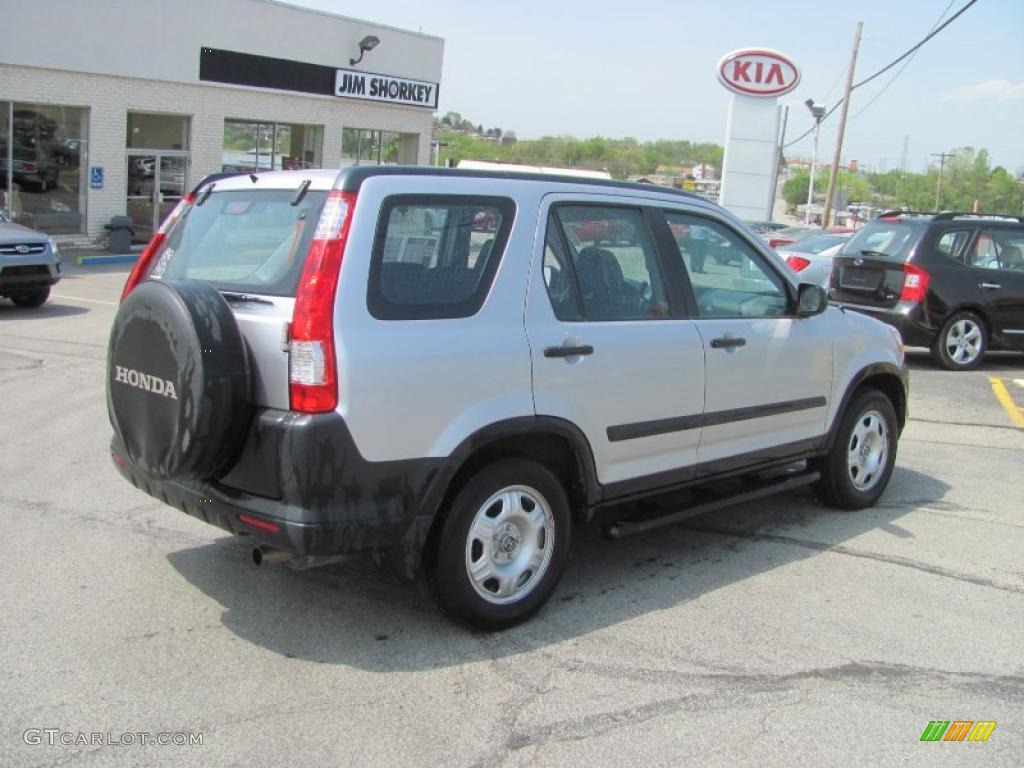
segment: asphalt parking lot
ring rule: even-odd
[[[806,494],[781,496],[618,543],[581,531],[565,577],[550,605],[529,624],[501,634],[472,634],[446,623],[415,589],[388,582],[363,558],[308,572],[250,566],[246,543],[161,505],[119,479],[110,463],[104,393],[104,346],[127,268],[72,269],[44,308],[30,312],[0,300],[0,513],[5,529],[0,585],[0,766],[425,765],[464,766],[1021,765],[1024,735],[1024,355],[999,356],[974,373],[952,374],[933,368],[924,352],[912,353],[911,420],[900,444],[896,473],[879,507],[854,514],[825,509]],[[997,721],[987,743],[921,743],[921,734],[931,720]],[[96,744],[90,734],[201,733],[202,745]],[[57,729],[73,744],[29,730]]]

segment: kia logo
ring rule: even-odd
[[[28,254],[31,250],[30,246],[22,244],[15,246],[16,252],[20,254]]]
[[[859,258],[855,258],[853,262],[855,266],[859,266],[863,265],[864,261],[863,259],[858,257]]]
[[[742,49],[726,55],[718,64],[718,79],[726,88],[742,95],[761,97],[775,97],[788,93],[796,88],[800,81],[800,72],[797,66],[785,55],[769,49]]]

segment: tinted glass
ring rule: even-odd
[[[582,300],[583,317],[588,321],[653,319],[665,317],[668,309],[663,282],[655,250],[641,210],[606,206],[558,206],[554,215],[569,252]]]
[[[671,212],[666,212],[666,219],[689,274],[700,316],[708,318],[723,317],[775,317],[784,315],[789,303],[782,279],[766,265],[740,235],[721,224],[704,218]]]
[[[868,224],[856,233],[842,249],[840,255],[845,256],[860,256],[889,261],[904,262],[922,230],[905,222],[876,220]]]
[[[295,190],[246,191],[215,192],[201,205],[194,205],[170,232],[148,275],[152,279],[194,279],[203,280],[223,289],[270,295],[294,295],[301,270],[327,193],[309,191],[298,206],[292,206]]]
[[[368,302],[371,313],[381,319],[433,319],[467,317],[479,310],[489,289],[509,232],[514,209],[511,200],[495,198],[404,196],[387,199],[382,209],[371,267]]]
[[[943,233],[938,239],[935,246],[936,250],[949,258],[960,261],[964,246],[970,240],[971,230],[953,230]]]

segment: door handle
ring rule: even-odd
[[[745,346],[746,342],[745,338],[727,337],[713,339],[711,342],[711,347],[717,349],[727,349]]]
[[[562,346],[546,347],[544,350],[544,356],[548,358],[564,358],[594,354],[594,348],[589,345],[580,345],[578,346]]]
[[[1002,284],[997,284],[993,283],[984,282],[979,284],[981,288],[988,289],[1000,289]]]

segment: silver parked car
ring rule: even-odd
[[[642,185],[515,173],[363,166],[336,171],[284,171],[211,177],[181,202],[137,262],[113,325],[108,350],[107,405],[113,429],[112,459],[128,482],[165,503],[253,542],[252,560],[309,568],[351,553],[369,553],[404,577],[421,576],[439,607],[459,622],[494,630],[526,620],[549,600],[565,567],[575,526],[597,524],[613,540],[773,493],[809,485],[829,504],[852,510],[875,504],[889,482],[907,409],[907,373],[897,332],[871,318],[830,307],[820,285],[801,284],[760,238],[722,208],[691,194]],[[631,502],[671,494],[672,504],[639,507]]]
[[[61,279],[61,259],[56,243],[44,234],[26,227],[12,223],[5,211],[0,210],[0,297],[10,298],[19,307],[39,307],[48,299],[51,286]]]

